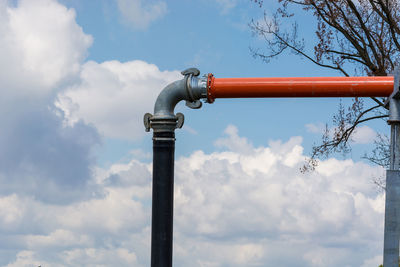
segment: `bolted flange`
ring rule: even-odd
[[[175,129],[182,128],[182,127],[184,123],[184,116],[182,113],[178,113],[173,117],[160,117],[154,116],[149,113],[145,113],[143,121],[144,121],[145,131],[148,132],[150,131],[150,128],[152,128],[154,132],[173,132]]]

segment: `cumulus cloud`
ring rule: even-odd
[[[107,61],[100,64],[92,61],[85,63],[80,74],[81,82],[72,86],[59,96],[58,106],[65,112],[68,124],[71,125],[80,120],[90,123],[96,126],[99,131],[107,137],[124,139],[129,140],[136,140],[144,135],[143,116],[146,112],[151,112],[158,94],[168,83],[181,78],[179,71],[160,71],[157,66],[138,60],[133,61],[122,63],[118,61]]]
[[[120,12],[125,22],[126,22],[135,29],[145,29],[154,21],[164,16],[167,12],[167,5],[165,1],[153,1],[131,0],[116,0]]]
[[[64,205],[53,205],[47,202],[39,201],[31,197],[13,194],[0,198],[0,230],[0,241],[2,249],[0,249],[0,266],[31,266],[31,264],[51,266],[74,266],[78,265],[93,266],[148,266],[149,252],[149,233],[151,193],[150,187],[151,183],[149,166],[134,160],[127,165],[114,165],[108,170],[97,170],[97,185],[102,187],[104,194],[100,196],[93,196],[89,199],[81,199],[77,202]]]
[[[80,67],[92,38],[84,33],[75,20],[75,12],[52,0],[39,0],[34,2],[25,0],[8,7],[7,1],[2,1],[0,7],[0,55],[1,59],[0,86],[1,95],[0,104],[0,119],[2,126],[0,137],[0,195],[6,195],[11,192],[32,195],[41,200],[61,202],[77,198],[91,177],[91,166],[94,162],[92,148],[101,141],[95,129],[80,122],[71,127],[64,127],[60,115],[56,115],[53,103],[56,95],[61,87],[72,82],[80,72]]]
[[[358,127],[355,132],[353,137],[353,141],[357,144],[366,144],[371,143],[376,139],[377,135],[377,133],[371,128],[365,125],[364,126]]]
[[[367,264],[379,265],[382,246],[384,195],[377,192],[370,181],[372,175],[382,175],[383,169],[350,160],[329,159],[321,162],[316,172],[304,175],[298,171],[305,157],[299,136],[286,141],[274,141],[265,146],[256,147],[246,146],[247,153],[242,153],[235,148],[242,146],[244,138],[239,136],[238,128],[232,125],[225,130],[228,134],[220,152],[206,153],[202,151],[193,152],[190,156],[178,159],[176,163],[175,185],[174,260],[176,266],[263,266],[267,265],[286,266],[360,266]],[[96,169],[96,182],[104,194],[63,206],[47,204],[28,197],[9,195],[0,198],[0,207],[7,207],[7,212],[0,213],[0,229],[7,229],[0,233],[0,239],[13,244],[13,257],[1,257],[1,265],[18,266],[27,261],[54,266],[72,266],[83,263],[87,266],[133,266],[148,266],[150,254],[151,166],[134,159],[126,164],[114,164],[108,169]]]
[[[247,138],[243,137],[239,137],[237,127],[233,125],[228,125],[225,130],[224,133],[228,136],[224,138],[217,139],[214,143],[217,147],[227,148],[233,151],[240,153],[245,153],[247,154],[253,151],[253,147],[251,143],[249,142]]]
[[[34,1],[22,0],[10,6],[6,0],[0,3],[0,53],[1,59],[0,88],[2,95],[0,99],[0,119],[2,123],[2,130],[0,134],[0,194],[7,195],[9,192],[32,195],[41,200],[62,203],[75,200],[81,197],[101,193],[91,187],[92,169],[95,162],[93,148],[101,143],[99,132],[108,137],[136,140],[143,135],[142,115],[146,112],[152,112],[151,108],[159,91],[169,82],[177,79],[180,74],[176,71],[161,71],[154,65],[141,61],[133,61],[124,63],[113,61],[98,63],[91,61],[84,63],[87,50],[92,42],[92,37],[84,33],[81,27],[77,24],[75,10],[67,8],[54,0],[42,0]]]
[[[69,9],[53,0],[41,0],[35,1],[21,0],[16,7],[8,7],[3,4],[1,13],[2,27],[1,25],[2,36],[1,40],[2,46],[1,55],[2,59],[1,66],[2,70],[1,79],[19,85],[26,90],[32,91],[36,89],[45,90],[53,90],[56,85],[67,78],[70,78],[78,73],[80,69],[80,63],[85,57],[87,48],[92,44],[92,37],[83,33],[81,27],[77,25],[75,19],[76,15],[74,10]],[[23,75],[25,79],[21,79],[20,75]]]
[[[251,153],[239,153],[231,143],[243,144],[243,139],[238,138],[236,129],[229,125],[226,132],[234,132],[224,141],[227,146],[225,151],[206,154],[200,150],[189,157],[180,159],[177,164],[176,193],[176,227],[182,232],[178,242],[179,250],[184,259],[197,259],[196,266],[204,264],[208,266],[264,266],[267,261],[270,265],[285,266],[338,266],[342,265],[359,266],[366,260],[381,253],[381,240],[384,196],[377,194],[370,181],[372,174],[381,175],[383,170],[358,162],[330,159],[322,162],[314,174],[304,175],[298,171],[305,157],[302,152],[301,138],[295,137],[284,143],[279,141],[271,142],[268,147],[246,148],[251,149]],[[364,252],[356,251],[361,243],[366,244]]]
[[[0,79],[0,120],[3,126],[0,135],[0,266],[148,266],[150,255],[151,165],[135,159],[126,164],[115,164],[107,169],[95,168],[91,149],[100,141],[98,130],[106,136],[129,139],[138,138],[143,130],[141,114],[148,111],[160,89],[167,83],[179,77],[178,72],[161,71],[155,66],[142,61],[121,62],[115,61],[82,63],[91,40],[76,23],[74,11],[51,0],[24,0],[11,7],[4,1],[0,1],[0,53],[2,57]],[[362,266],[379,265],[381,253],[384,195],[376,192],[369,177],[382,175],[382,170],[359,162],[331,158],[322,162],[314,173],[303,175],[298,172],[305,157],[301,143],[301,137],[294,137],[285,142],[278,140],[257,148],[247,139],[239,135],[238,128],[232,125],[225,130],[225,135],[215,142],[221,151],[210,153],[197,151],[176,161],[175,207],[175,266],[263,266],[267,265],[288,266]]]

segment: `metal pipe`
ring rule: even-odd
[[[384,238],[383,265],[383,266],[388,267],[399,267],[399,240],[400,236],[399,231],[399,222],[400,202],[400,174],[399,170],[387,170],[386,175],[386,188],[385,211]]]
[[[393,77],[389,76],[379,77],[306,77],[284,78],[216,78],[211,74],[208,75],[208,102],[212,103],[217,98],[249,98],[272,97],[373,97],[388,97],[393,91]]]
[[[174,171],[174,155],[175,143],[174,132],[155,132],[153,140],[153,178],[152,201],[152,218],[151,241],[151,267],[168,267],[172,266],[173,232],[173,205]]]
[[[398,123],[393,123],[391,124],[390,153],[390,170],[399,170],[400,168],[400,124]]]
[[[156,101],[154,109],[154,115],[147,113],[144,117],[146,132],[153,128],[153,192],[151,252],[151,267],[172,267],[173,213],[174,156],[175,142],[175,129],[182,127],[184,120],[183,113],[174,114],[174,108],[179,101],[186,100],[186,105],[191,108],[201,108],[200,99],[205,98],[210,104],[217,98],[284,97],[389,97],[391,117],[388,122],[392,125],[391,169],[387,173],[385,224],[384,267],[396,267],[399,254],[400,180],[400,111],[398,83],[398,75],[394,78],[389,76],[385,77],[345,77],[279,78],[216,78],[211,74],[203,78],[198,78],[200,71],[192,68],[182,72],[184,79],[172,83],[162,90]]]
[[[399,267],[399,251],[400,229],[400,121],[389,121],[391,128],[390,153],[390,167],[386,174],[386,185],[385,208],[384,240],[384,249],[383,258],[384,262],[383,266],[392,267]],[[390,102],[390,113],[392,113],[393,101],[392,99]],[[397,98],[395,101],[398,102]]]
[[[173,239],[173,232],[174,166],[175,136],[175,129],[183,127],[184,117],[182,113],[174,114],[174,108],[179,101],[185,100],[188,107],[196,109],[201,107],[200,99],[207,97],[207,90],[206,86],[207,78],[198,78],[199,70],[192,68],[182,72],[184,79],[176,81],[170,84],[162,90],[157,99],[154,108],[154,115],[146,113],[144,117],[144,121],[146,132],[153,128],[153,173],[152,196],[152,219],[151,242],[151,267],[172,267]]]
[[[386,103],[389,104],[389,114],[388,125],[389,123],[391,128],[390,151],[390,166],[386,173],[385,219],[384,232],[384,249],[383,258],[384,262],[383,266],[388,267],[399,267],[399,251],[400,229],[400,110],[399,87],[400,72],[398,68],[395,72],[393,92]]]

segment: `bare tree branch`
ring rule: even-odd
[[[395,67],[400,64],[400,0],[277,0],[279,6],[271,19],[264,14],[264,23],[252,22],[250,26],[254,34],[263,37],[266,45],[265,50],[251,48],[252,55],[267,62],[280,55],[289,51],[304,58],[320,67],[339,71],[343,75],[348,76],[356,74],[361,74],[371,76],[385,76],[393,72]],[[374,120],[387,118],[387,111],[384,104],[385,99],[371,97],[371,101],[365,102],[361,99],[354,99],[352,106],[345,107],[340,104],[337,114],[333,116],[333,128],[326,125],[321,144],[314,146],[305,170],[314,169],[318,162],[318,158],[325,157],[331,153],[346,153],[351,149],[349,145],[356,130],[361,124]],[[295,20],[299,9],[312,14],[317,22],[315,31],[316,41],[312,43],[314,54],[310,53],[304,39],[299,39],[300,27]],[[385,157],[380,157],[376,154],[365,158],[376,164],[381,163]],[[381,153],[387,153],[382,149],[388,144],[383,144],[384,139],[378,139],[376,146],[381,143]],[[251,0],[263,7],[263,1],[257,0]],[[284,26],[289,23],[294,26],[290,29]]]

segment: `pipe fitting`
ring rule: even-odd
[[[199,78],[200,71],[194,67],[181,72],[184,77],[183,79],[171,83],[163,89],[157,98],[154,108],[154,115],[147,113],[144,116],[144,123],[146,131],[150,131],[150,128],[153,128],[154,132],[169,132],[173,131],[177,128],[183,127],[184,117],[182,113],[174,114],[174,108],[181,100],[186,100],[186,105],[191,108],[196,109],[202,106],[200,99],[204,99],[207,98],[207,77]]]

